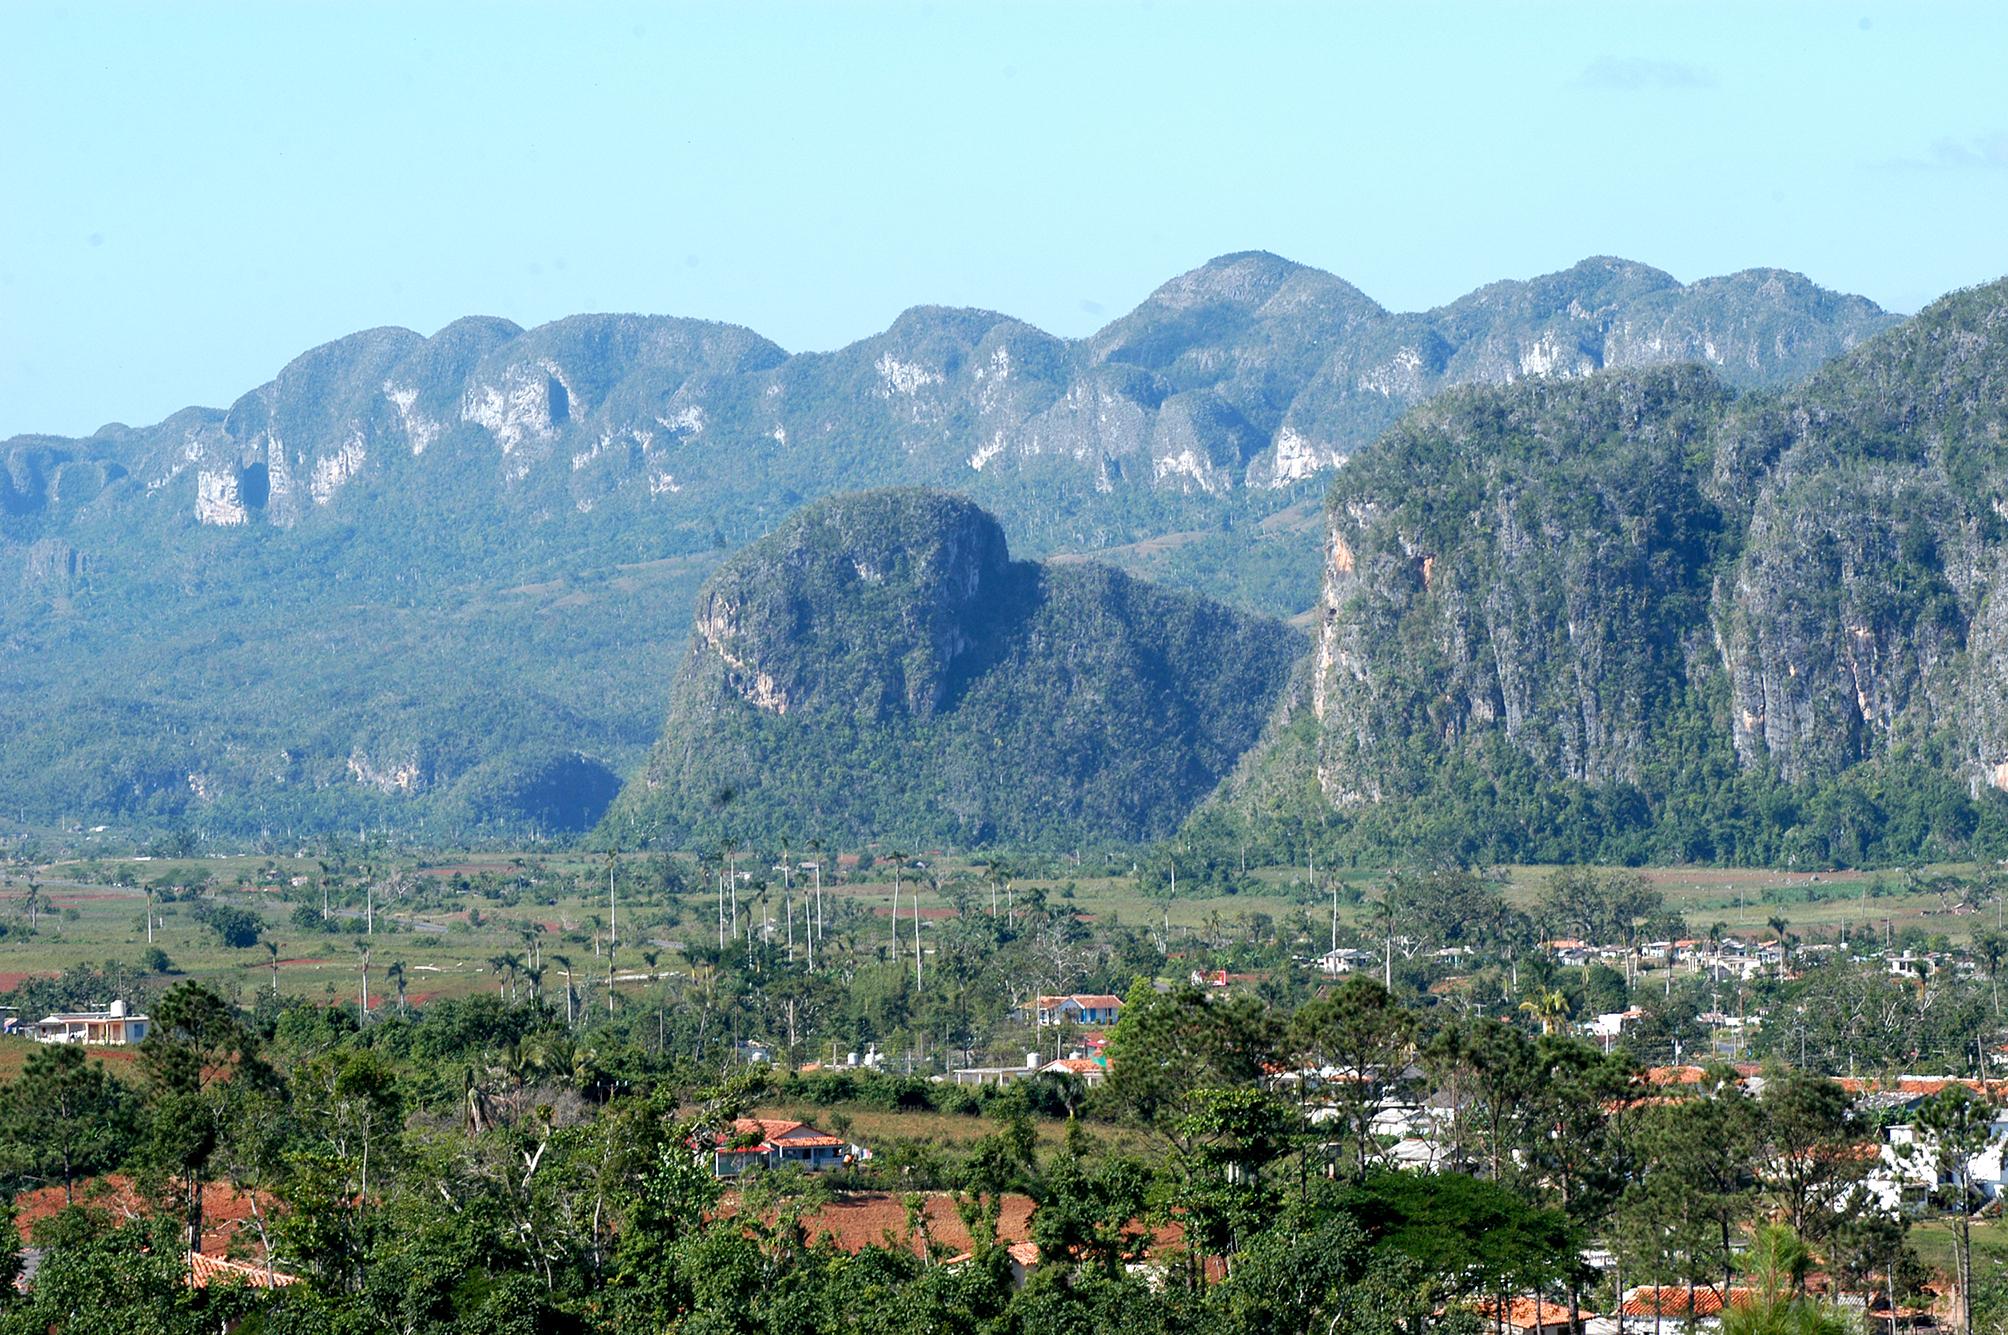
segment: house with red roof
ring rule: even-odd
[[[1113,1025],[1119,1017],[1124,1001],[1114,994],[1068,994],[1037,997],[1030,1008],[1039,1027],[1048,1027],[1065,1024],[1088,1025]]]
[[[1488,1299],[1476,1305],[1477,1314],[1490,1326],[1497,1326],[1516,1335],[1570,1335],[1592,1316],[1590,1312],[1532,1296],[1516,1296],[1501,1302]]]
[[[720,1178],[734,1178],[753,1168],[769,1169],[790,1165],[812,1173],[852,1165],[870,1156],[864,1148],[799,1121],[742,1117],[734,1121],[729,1133],[712,1146],[713,1173]]]

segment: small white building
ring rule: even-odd
[[[123,1046],[139,1044],[150,1030],[150,1017],[128,1013],[123,1000],[114,1000],[106,1011],[55,1014],[44,1018],[36,1027],[36,1038],[42,1043],[81,1044],[96,1046]]]

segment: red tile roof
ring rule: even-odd
[[[187,1282],[190,1287],[207,1288],[213,1283],[236,1282],[252,1288],[275,1288],[288,1286],[299,1282],[299,1277],[262,1266],[196,1253],[190,1256],[190,1271]]]
[[[1571,1324],[1589,1319],[1595,1314],[1583,1309],[1572,1309],[1565,1304],[1548,1302],[1531,1296],[1519,1296],[1507,1300],[1505,1306],[1505,1321],[1507,1325],[1523,1329]],[[1495,1319],[1497,1303],[1489,1299],[1477,1304],[1475,1311],[1488,1322]]]
[[[1723,1307],[1723,1295],[1714,1288],[1707,1286],[1697,1286],[1691,1290],[1683,1286],[1642,1286],[1628,1292],[1621,1307],[1621,1313],[1626,1316],[1685,1318],[1690,1315],[1689,1304],[1691,1298],[1693,1316],[1699,1319],[1719,1315]],[[1729,1306],[1743,1306],[1752,1301],[1754,1294],[1749,1288],[1733,1287],[1727,1291]]]

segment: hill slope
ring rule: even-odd
[[[2008,282],[1954,294],[1779,395],[1737,399],[1700,368],[1609,372],[1585,379],[1456,391],[1415,412],[1340,474],[1332,490],[1316,661],[1299,720],[1278,730],[1271,773],[1256,765],[1228,810],[1271,815],[1310,795],[1357,851],[1439,842],[1478,857],[1863,861],[2006,852],[2008,848]]]
[[[1285,626],[1093,565],[1012,563],[998,523],[966,500],[912,488],[849,495],[813,503],[718,569],[697,600],[691,648],[677,677],[663,734],[642,773],[608,815],[608,830],[623,841],[644,835],[678,843],[816,837],[847,842],[876,837],[969,844],[998,840],[1049,845],[1167,834],[1252,743],[1304,642]]]
[[[659,723],[660,682],[683,642],[691,596],[724,551],[763,535],[805,499],[862,487],[918,483],[962,490],[993,510],[1026,554],[1105,553],[1132,571],[1283,615],[1309,608],[1319,587],[1316,501],[1327,471],[1416,403],[1457,382],[1569,376],[1604,365],[1701,356],[1737,383],[1775,383],[1892,323],[1873,305],[1770,272],[1683,285],[1646,267],[1599,259],[1533,282],[1496,285],[1433,313],[1394,315],[1337,278],[1263,253],[1224,256],[1172,281],[1098,335],[1072,343],[995,312],[918,307],[875,336],[833,352],[789,354],[746,328],[666,317],[581,315],[526,331],[503,319],[465,318],[430,336],[373,329],[307,352],[226,410],[191,408],[151,427],[108,426],[84,440],[21,436],[0,445],[0,814],[17,822],[173,826],[239,841],[381,825],[444,842],[574,829],[645,753]]]

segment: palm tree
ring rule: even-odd
[[[1570,1007],[1566,994],[1559,990],[1550,988],[1537,991],[1520,1005],[1520,1009],[1537,1019],[1545,1036],[1559,1031],[1568,1018]]]
[[[1984,930],[1975,934],[1973,938],[1973,947],[1981,957],[1989,976],[1993,1008],[1998,1018],[2000,1012],[1998,974],[2003,960],[2008,958],[2008,935],[1996,930]]]
[[[1773,934],[1779,949],[1779,979],[1783,979],[1790,951],[1789,944],[1786,936],[1787,920],[1779,915],[1773,915],[1768,920],[1767,924]]]
[[[394,961],[386,970],[386,977],[395,987],[400,1015],[409,1014],[406,1002],[406,967],[402,961]]]
[[[891,958],[897,964],[899,953],[898,912],[902,889],[902,872],[908,855],[903,849],[896,848],[888,850],[888,856],[893,859],[895,886],[892,905],[891,946]]]
[[[361,1020],[366,1023],[369,1017],[369,995],[368,982],[371,948],[370,943],[366,940],[355,945],[360,957],[361,993]]]
[[[274,997],[278,997],[279,989],[279,976],[278,969],[280,954],[280,948],[279,944],[268,938],[263,942],[268,953],[272,980],[272,992]]]
[[[568,955],[555,953],[551,957],[551,962],[561,969],[565,978],[566,1023],[568,1028],[572,1025],[574,1019],[573,1008],[574,1004],[573,977],[573,961]]]

